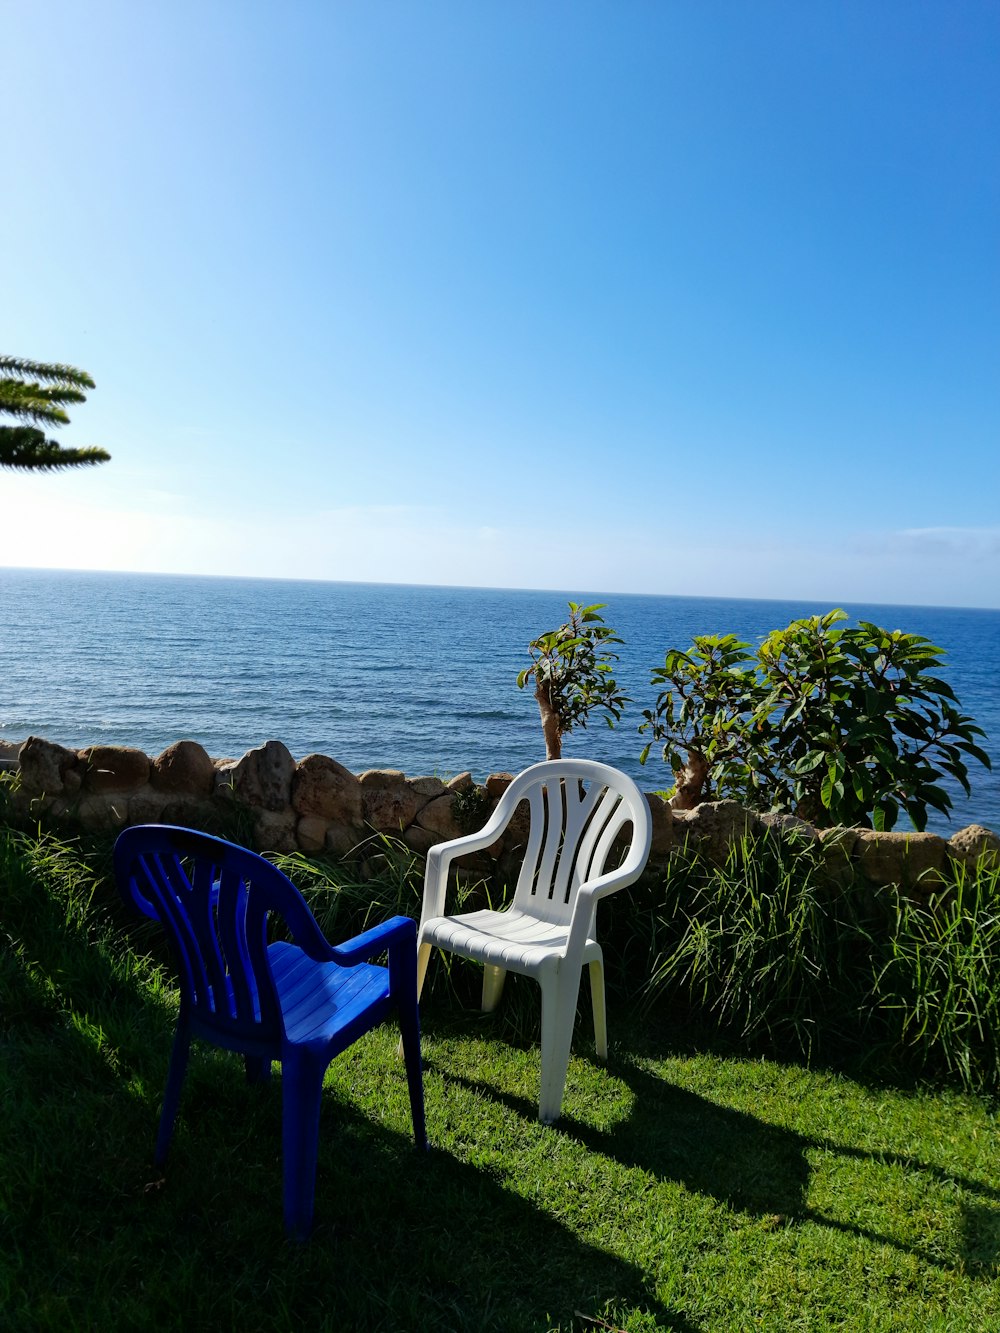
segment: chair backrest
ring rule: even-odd
[[[301,944],[323,936],[298,890],[274,865],[252,852],[206,834],[165,824],[128,827],[117,839],[114,855],[115,871],[120,893],[129,906],[159,921],[169,936],[178,969],[183,1007],[200,1026],[215,1033],[220,1044],[241,1050],[277,1048],[284,1034],[281,1012],[267,957],[268,919],[273,912],[282,917]]]
[[[580,887],[603,875],[613,849],[620,848],[624,829],[632,826],[624,857],[604,891],[610,892],[633,883],[644,869],[651,843],[652,823],[648,803],[632,779],[610,766],[586,759],[546,760],[520,773],[500,800],[510,814],[522,800],[528,803],[529,824],[525,854],[515,891],[514,904],[548,920],[565,924],[571,919]]]

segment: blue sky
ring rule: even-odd
[[[23,3],[6,3],[1,91],[8,163],[0,212],[0,351],[87,368],[98,385],[59,438],[108,448],[112,463],[48,477],[0,473],[5,564],[850,601],[1000,606],[1000,5],[969,0],[550,3],[408,3]]]

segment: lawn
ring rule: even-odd
[[[201,1047],[192,1060],[171,1157],[162,1175],[153,1168],[152,1151],[173,1026],[174,997],[164,965],[146,953],[153,937],[126,933],[107,893],[102,855],[0,834],[0,1312],[0,1325],[16,1330],[246,1328],[511,1330],[1000,1329],[1000,1164],[994,1108],[988,1098],[930,1086],[910,1086],[748,1055],[674,1022],[662,1006],[639,1019],[627,997],[610,998],[611,1058],[605,1069],[590,1058],[588,1017],[581,1013],[561,1122],[551,1129],[536,1122],[538,1046],[502,1013],[485,1017],[457,1005],[455,986],[439,985],[423,1014],[429,1154],[412,1149],[404,1075],[391,1030],[374,1032],[333,1063],[324,1100],[314,1236],[304,1248],[285,1242],[281,1219],[280,1081],[249,1087],[238,1059]],[[507,1008],[531,1014],[531,989],[514,984]]]

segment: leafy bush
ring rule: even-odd
[[[517,687],[523,688],[529,679],[533,680],[545,740],[547,760],[561,757],[561,738],[578,726],[585,728],[590,714],[594,709],[602,710],[609,728],[619,719],[627,698],[619,689],[613,675],[613,662],[619,659],[607,646],[623,642],[599,615],[605,604],[595,604],[585,607],[569,602],[570,619],[558,628],[539,636],[528,645],[533,662],[517,676]]]
[[[817,826],[845,825],[892,829],[902,808],[919,831],[926,827],[928,806],[947,815],[953,802],[937,783],[947,773],[969,792],[966,758],[974,758],[989,769],[990,759],[974,740],[984,734],[960,709],[951,687],[932,672],[944,652],[923,637],[862,622],[855,628],[838,628],[846,613],[838,610],[798,621],[767,636],[755,651],[732,635],[696,637],[687,653],[671,648],[651,681],[662,688],[653,708],[645,711],[641,730],[652,735],[641,756],[644,763],[654,742],[663,742],[663,758],[675,772],[674,804],[686,809],[714,795],[736,799],[752,808],[792,813]]]

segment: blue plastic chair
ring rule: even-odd
[[[168,1152],[192,1037],[243,1054],[249,1082],[267,1080],[273,1060],[282,1063],[284,1218],[289,1236],[304,1240],[312,1223],[322,1082],[331,1059],[395,1011],[401,1031],[415,1141],[419,1148],[426,1148],[415,971],[415,922],[400,915],[336,947],[329,945],[302,896],[288,878],[263,857],[218,838],[187,829],[163,825],[128,827],[117,839],[113,865],[125,904],[161,923],[170,938],[178,968],[181,1003],[156,1147],[156,1164],[163,1165]],[[283,920],[294,942],[268,942],[268,921],[273,914]],[[388,968],[367,961],[388,951]]]

